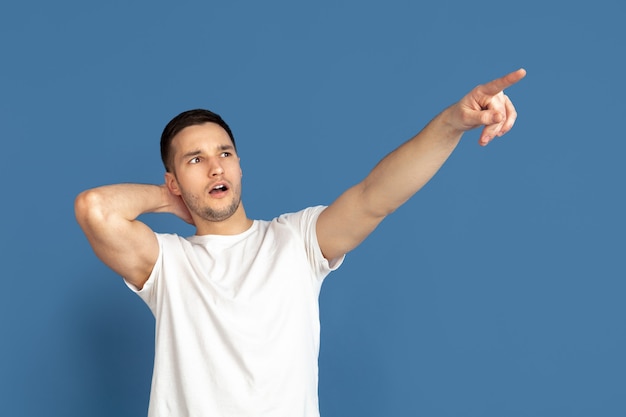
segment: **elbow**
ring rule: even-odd
[[[80,226],[84,228],[98,218],[104,218],[103,204],[104,199],[96,189],[91,189],[82,192],[75,198],[74,205],[75,217]]]
[[[380,198],[380,194],[368,192],[368,190],[365,186],[360,192],[361,203],[359,205],[367,212],[368,216],[382,220],[383,219],[394,212],[398,208],[400,204],[393,200],[388,198]]]
[[[396,210],[396,207],[391,206],[382,204],[378,202],[373,203],[363,204],[363,210],[365,210],[369,218],[376,219],[380,222],[381,221]]]

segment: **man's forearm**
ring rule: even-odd
[[[168,191],[164,186],[144,184],[116,184],[103,186],[85,191],[77,198],[77,203],[82,202],[85,210],[96,211],[103,217],[118,216],[127,220],[132,221],[142,214],[153,212],[165,212],[172,211],[167,196]]]
[[[392,212],[405,202],[425,185],[435,174],[445,162],[459,142],[463,132],[455,129],[448,124],[446,119],[450,110],[446,109],[432,120],[422,131],[389,154],[379,162],[361,184],[366,206],[383,217]]]

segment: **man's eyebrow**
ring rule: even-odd
[[[196,156],[201,154],[202,152],[201,150],[197,149],[198,150],[194,150],[187,152],[180,157],[183,159],[185,159]]]
[[[230,144],[223,144],[218,147],[218,149],[223,151],[228,150],[234,150],[234,146]]]

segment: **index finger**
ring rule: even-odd
[[[493,96],[497,94],[507,88],[513,85],[522,79],[526,76],[526,70],[522,68],[517,70],[506,75],[502,77],[491,81],[485,84],[480,87],[483,92],[488,95]]]

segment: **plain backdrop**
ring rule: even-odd
[[[456,0],[430,2],[389,0],[245,1],[26,1],[0,5],[0,163],[2,197],[0,224],[0,414],[4,416],[118,417],[146,415],[153,358],[153,318],[144,303],[95,257],[74,219],[73,199],[83,189],[116,182],[161,183],[163,176],[157,141],[167,120],[184,110],[203,106],[222,114],[235,132],[244,173],[244,201],[250,217],[266,219],[315,204],[330,204],[341,192],[363,178],[379,159],[420,130],[435,115],[477,85],[524,66],[529,76],[507,91],[520,113],[514,131],[483,149],[477,145],[478,132],[469,132],[435,179],[389,218],[326,279],[321,296],[320,408],[323,417],[446,416],[585,416],[626,416],[625,191],[624,79],[625,11],[621,0],[587,2]],[[149,215],[142,218],[156,230],[192,234],[193,229],[169,215]]]

